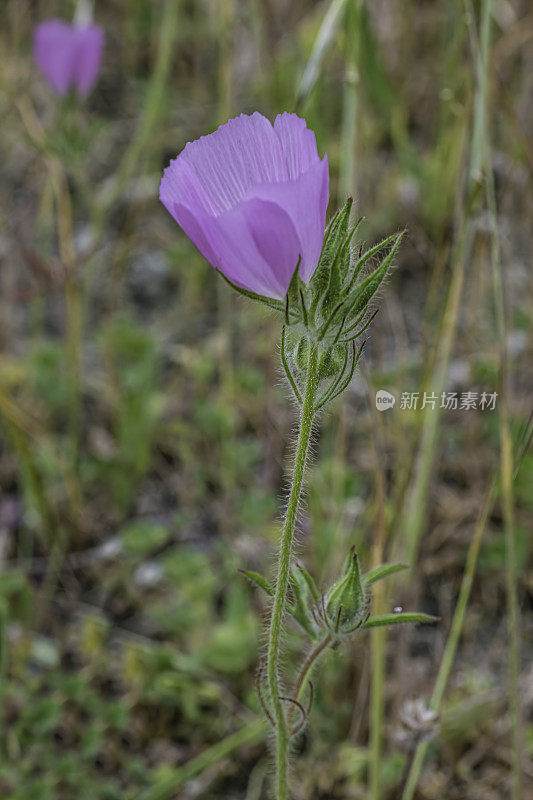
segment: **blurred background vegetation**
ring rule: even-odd
[[[380,610],[416,608],[442,617],[439,625],[362,634],[322,663],[310,727],[296,745],[295,800],[382,798],[526,798],[533,773],[532,572],[533,458],[527,451],[533,368],[531,249],[532,206],[533,12],[526,0],[374,0],[160,0],[96,0],[94,20],[105,28],[106,44],[101,80],[86,103],[60,103],[37,73],[31,58],[32,27],[52,15],[71,19],[76,5],[68,0],[2,0],[0,8],[0,682],[0,795],[8,800],[159,800],[185,798],[260,800],[268,796],[269,759],[253,688],[267,607],[236,569],[269,570],[276,545],[297,416],[278,367],[278,320],[231,292],[196,251],[156,199],[161,170],[188,141],[210,131],[233,114],[258,110],[272,118],[285,109],[304,114],[331,166],[331,212],[352,193],[368,244],[404,226],[408,232],[367,343],[365,363],[349,392],[321,419],[300,528],[299,555],[323,587],[334,577],[353,543],[367,568],[381,559],[408,559],[411,571],[373,599]],[[401,392],[499,392],[496,410],[405,410],[400,407]],[[397,395],[395,409],[378,414],[373,397],[380,387]],[[292,627],[286,640],[296,662],[303,640]]]

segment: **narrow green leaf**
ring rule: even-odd
[[[344,302],[341,302],[335,307],[320,329],[318,337],[319,341],[323,339],[327,331],[330,327],[338,313],[344,306]]]
[[[247,577],[270,596],[273,597],[275,593],[274,589],[268,580],[263,576],[259,573],[242,569],[237,570]]]
[[[328,287],[323,300],[323,308],[328,309],[338,304],[343,286],[343,271],[346,260],[350,258],[350,248],[352,239],[357,230],[357,226],[354,226],[351,231],[345,233],[344,237],[339,240],[338,247],[332,260],[329,277]]]
[[[277,311],[284,311],[284,304],[282,301],[272,298],[268,298],[245,289],[235,284],[231,281],[219,270],[216,270],[228,284],[236,291],[247,298],[260,302]]]
[[[289,307],[293,310],[296,315],[297,319],[300,319],[300,312],[299,293],[300,285],[299,270],[301,262],[301,256],[300,256],[292,276],[287,293]],[[295,306],[297,305],[299,310],[295,312]]]
[[[408,613],[388,614],[370,617],[364,624],[362,628],[370,628],[405,623],[436,623],[440,618],[425,614],[413,612],[406,612]]]
[[[353,201],[349,197],[343,207],[334,215],[325,232],[321,254],[317,266],[309,284],[312,296],[311,309],[311,315],[314,313],[328,286],[332,261],[334,260],[341,244],[347,234]]]
[[[320,598],[320,595],[314,580],[310,574],[300,563],[296,563],[296,568],[301,574],[306,582],[310,592],[315,602],[319,602]]]
[[[351,290],[355,283],[364,265],[374,256],[394,241],[399,234],[392,234],[368,250],[359,257],[354,267],[354,271],[351,280],[349,289]]]
[[[347,301],[350,316],[355,316],[368,306],[368,304],[379,288],[387,273],[403,237],[403,232],[396,236],[396,240],[394,245],[390,252],[379,266],[357,286],[352,291]]]
[[[363,579],[366,585],[370,585],[390,575],[407,568],[409,565],[402,563],[392,563],[381,565],[370,571],[363,576]]]
[[[294,605],[286,607],[289,612],[307,634],[314,638],[315,632],[312,622],[307,600],[307,584],[302,575],[291,571],[290,578],[290,583],[294,596]]]
[[[343,285],[350,269],[352,261],[352,254],[351,245],[346,250],[344,254],[343,260],[343,264],[341,266],[342,280]],[[350,245],[358,230],[364,218],[361,216],[356,222],[352,229],[350,233]]]
[[[286,327],[284,324],[282,331],[280,349],[282,365],[290,384],[296,399],[300,406],[303,404],[302,396],[298,387],[287,360],[285,350]]]
[[[304,295],[302,289],[300,288],[299,292],[301,304],[302,316],[303,323],[306,328],[308,325],[308,316]]]

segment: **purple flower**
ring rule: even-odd
[[[256,112],[250,116],[244,115],[230,120],[213,133],[188,144],[164,172],[160,186],[160,200],[206,259],[232,282],[242,288],[270,298],[284,298],[300,256],[300,278],[308,283],[316,267],[322,246],[329,189],[328,158],[319,159],[314,132],[307,129],[305,121],[294,114],[285,113],[278,116],[273,126],[265,117]]]
[[[68,24],[67,22],[58,19],[44,22],[36,27],[34,38],[34,57],[37,65],[53,89],[60,95],[64,95],[71,89],[85,96],[95,85],[100,67],[104,43],[104,32],[99,26],[91,25],[82,27]]]

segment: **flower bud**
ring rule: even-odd
[[[318,358],[318,375],[320,380],[329,378],[341,371],[345,362],[346,346],[342,343],[333,345],[320,347]],[[293,357],[296,367],[301,371],[305,371],[307,367],[309,355],[309,341],[308,337],[304,336],[297,343],[293,352]]]
[[[319,355],[319,362],[318,367],[320,379],[328,378],[340,372],[345,362],[346,345],[342,344],[337,344],[330,347],[324,348]]]
[[[95,24],[72,25],[60,19],[51,19],[41,23],[36,27],[34,37],[34,56],[37,65],[49,84],[56,93],[63,96],[72,91],[83,96],[87,95],[96,83],[100,69],[104,44],[104,30]]]
[[[360,570],[358,558],[353,547],[349,555],[343,576],[331,586],[324,600],[323,612],[326,624],[334,634],[346,635],[352,632],[362,625],[368,616],[369,611],[367,598]]]
[[[309,345],[308,338],[304,335],[298,342],[295,348],[294,353],[294,361],[296,365],[299,370],[304,371],[307,367],[308,360],[309,356]]]

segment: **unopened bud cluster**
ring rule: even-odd
[[[308,284],[303,283],[296,269],[285,299],[285,323],[282,342],[282,362],[297,399],[301,396],[311,351],[316,349],[318,381],[331,380],[316,404],[318,408],[338,396],[348,385],[354,373],[362,348],[356,349],[355,342],[367,328],[372,320],[367,318],[368,306],[388,272],[403,235],[399,233],[388,237],[377,245],[364,252],[354,248],[354,239],[362,220],[350,225],[353,200],[349,199],[344,206],[333,218],[326,231],[321,255],[316,269]],[[376,259],[381,263],[361,280],[364,267]]]
[[[429,615],[416,612],[397,612],[381,615],[371,616],[371,587],[376,582],[406,568],[406,564],[398,563],[382,564],[366,573],[361,572],[359,560],[353,546],[344,565],[341,576],[321,595],[310,573],[299,562],[293,565],[290,575],[290,596],[286,609],[303,631],[315,642],[328,635],[333,643],[357,630],[401,623],[434,622],[435,618]],[[270,596],[274,597],[274,588],[267,579],[255,572],[240,570],[244,574]]]

